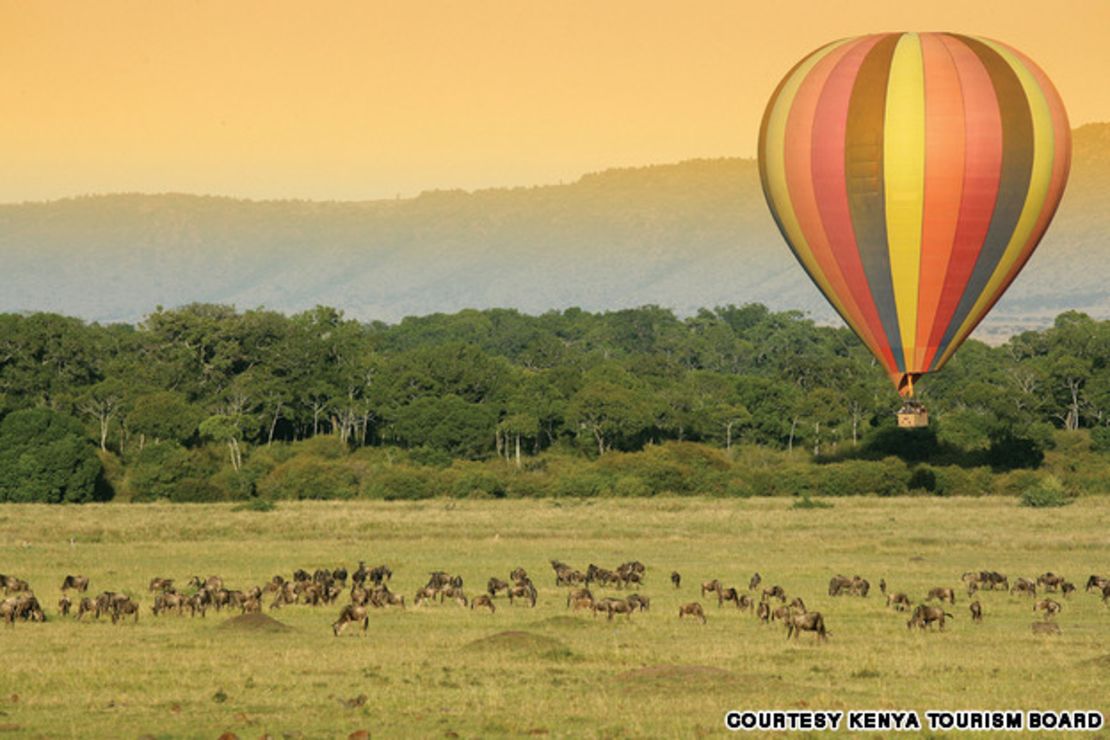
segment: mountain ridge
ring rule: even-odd
[[[839,321],[793,259],[766,210],[754,159],[706,159],[596,171],[567,183],[473,190],[429,190],[410,198],[359,201],[259,200],[182,193],[89,195],[53,201],[0,205],[0,251],[7,269],[0,273],[0,311],[55,311],[98,321],[134,321],[157,306],[202,301],[296,312],[324,302],[360,319],[394,321],[408,315],[500,306],[535,313],[574,306],[595,311],[658,303],[685,315],[706,306],[760,301],[775,309],[797,308],[823,323]],[[979,331],[980,339],[1042,325],[1062,310],[1080,309],[1102,318],[1110,317],[1110,219],[1104,194],[1110,181],[1110,124],[1092,124],[1075,129],[1072,175],[1059,211],[1040,248]]]

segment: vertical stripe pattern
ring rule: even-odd
[[[901,392],[912,393],[913,379],[942,367],[1020,272],[1048,226],[1063,193],[1070,165],[1070,133],[1065,109],[1050,81],[1025,55],[997,41],[943,33],[877,34],[834,42],[805,57],[784,77],[767,106],[760,132],[759,157],[761,180],[771,212],[791,250],[820,290],[881,363]]]

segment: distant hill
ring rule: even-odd
[[[595,310],[659,303],[685,314],[703,306],[760,301],[775,309],[799,308],[823,322],[836,319],[790,255],[766,211],[754,160],[718,159],[592,173],[571,184],[476,191],[432,191],[410,199],[361,202],[256,201],[174,194],[92,196],[45,203],[0,206],[0,311],[54,311],[100,321],[135,320],[158,305],[173,306],[197,300],[296,311],[321,303],[336,306],[359,318],[394,321],[406,315],[498,306],[514,307],[530,313],[572,306]],[[1059,214],[1029,266],[994,311],[981,339],[1043,324],[1069,307],[1110,319],[1110,123],[1076,129],[1072,177]]]

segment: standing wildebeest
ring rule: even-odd
[[[148,589],[149,592],[162,591],[168,591],[173,587],[174,579],[170,578],[155,577],[149,582]]]
[[[797,611],[801,613],[807,612],[805,604],[801,597],[795,597],[789,605],[790,608]]]
[[[886,594],[887,585],[884,577],[880,579],[879,585],[881,594],[885,596]]]
[[[332,626],[334,635],[338,637],[348,624],[361,622],[364,633],[367,631],[369,620],[368,612],[365,606],[361,606],[352,604],[347,604],[341,611],[338,620]]]
[[[6,595],[12,592],[20,592],[29,591],[30,587],[28,582],[22,579],[12,576],[3,576],[1,584]]]
[[[8,625],[14,627],[15,619],[20,619],[25,621],[46,622],[46,617],[36,597],[28,591],[25,590],[0,602],[0,616]]]
[[[1054,617],[1061,611],[1062,607],[1060,603],[1050,598],[1045,598],[1035,603],[1033,607],[1033,611],[1044,610],[1044,619],[1049,619]]]
[[[681,575],[677,571],[673,571],[670,577],[674,588],[676,589],[680,588],[681,580]]]
[[[969,604],[969,610],[971,614],[972,621],[978,623],[982,621],[982,608],[979,601],[975,600]]]
[[[936,598],[942,602],[947,601],[951,604],[955,604],[955,594],[954,589],[942,587],[931,588],[926,599],[927,600]]]
[[[453,599],[457,605],[464,607],[469,606],[469,600],[462,588],[449,585],[440,591],[440,595],[441,603],[445,598]]]
[[[1019,577],[1014,583],[1010,591],[1011,594],[1017,593],[1034,597],[1036,596],[1036,587],[1035,583],[1027,579]]]
[[[678,615],[681,620],[684,615],[689,615],[700,619],[704,625],[707,621],[702,605],[697,602],[691,602],[681,606],[680,607]]]
[[[907,621],[907,628],[911,629],[915,626],[924,629],[936,621],[939,625],[939,630],[944,631],[945,617],[954,618],[953,615],[944,611],[943,607],[938,607],[923,605],[917,605],[910,620]]]
[[[893,606],[894,609],[898,611],[904,611],[912,607],[912,603],[908,596],[904,593],[900,592],[899,593],[889,594],[887,596],[887,606],[889,607]]]
[[[473,610],[478,607],[485,607],[489,609],[490,613],[495,613],[496,608],[490,594],[479,594],[470,602],[470,609]]]
[[[757,607],[756,612],[757,616],[762,622],[767,623],[770,621],[771,615],[771,610],[769,604],[764,601],[760,601]]]
[[[71,601],[67,595],[63,593],[58,603],[60,616],[68,616],[71,606]]]
[[[530,580],[526,582],[514,585],[509,587],[507,594],[511,605],[513,602],[514,598],[525,598],[529,600],[531,607],[535,607],[537,600],[537,591]]]
[[[124,617],[132,614],[136,623],[139,617],[139,603],[125,596],[122,600],[119,600],[114,603],[114,608],[111,614],[112,623],[114,624]]]
[[[753,591],[757,589],[762,581],[762,578],[759,572],[755,572],[751,578],[749,582],[748,590]]]
[[[735,602],[738,608],[740,595],[738,591],[735,587],[729,587],[727,588],[722,588],[717,590],[718,598],[718,606],[721,607],[725,601],[731,601]]]
[[[852,580],[842,575],[836,575],[830,579],[828,590],[828,596],[838,596],[850,590],[852,585]]]
[[[704,597],[708,593],[718,593],[722,590],[722,585],[719,579],[713,579],[709,581],[702,582],[701,587],[701,596]]]
[[[822,615],[818,612],[803,612],[805,613],[790,614],[785,621],[787,628],[787,639],[793,636],[796,640],[801,631],[814,631],[818,641],[827,641],[827,632]]]
[[[86,592],[89,584],[89,580],[87,577],[80,575],[67,575],[63,581],[61,589],[64,592],[71,588],[83,593]]]
[[[391,580],[393,572],[387,565],[383,564],[370,569],[368,576],[370,581],[376,585],[380,585],[384,581]],[[461,587],[461,578],[459,586]]]
[[[599,607],[594,608],[599,611],[604,610],[607,614],[607,620],[612,621],[614,614],[624,614],[629,622],[631,615],[635,608],[627,599],[606,598],[599,602]]]
[[[635,593],[626,598],[626,600],[631,607],[642,612],[650,609],[650,599],[651,598]]]
[[[1060,586],[1060,590],[1063,596],[1066,598],[1076,591],[1076,588],[1074,584],[1068,581],[1064,581]]]

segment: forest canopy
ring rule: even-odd
[[[408,318],[394,325],[350,321],[339,311],[322,306],[296,315],[196,303],[173,310],[158,309],[137,325],[88,323],[55,314],[0,315],[0,501],[78,502],[101,499],[200,501],[264,498],[653,495],[658,493],[727,495],[953,494],[1019,493],[1050,475],[1069,492],[1103,491],[1110,476],[1110,322],[1065,312],[1046,330],[1019,334],[997,348],[970,340],[942,372],[926,377],[917,388],[934,421],[929,429],[910,433],[893,427],[898,398],[883,372],[849,330],[816,325],[798,312],[772,312],[760,305],[718,307],[683,319],[656,305],[595,314],[572,308],[533,316],[499,308]]]

